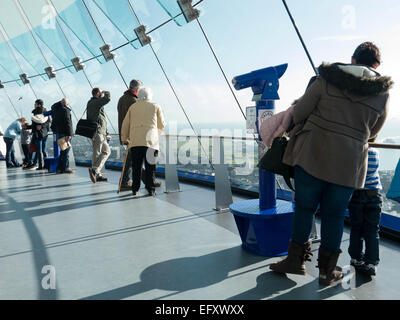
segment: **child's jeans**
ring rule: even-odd
[[[382,197],[379,192],[379,190],[356,190],[353,194],[352,198],[349,204],[349,211],[351,223],[350,243],[348,251],[352,259],[355,259],[359,261],[363,260],[367,264],[379,265],[379,225],[381,216],[382,202]],[[365,252],[363,255],[363,239],[365,242]]]

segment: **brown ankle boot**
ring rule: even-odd
[[[288,256],[283,260],[279,262],[270,265],[270,269],[276,272],[283,273],[289,273],[302,275],[306,275],[305,261],[311,261],[310,256],[312,256],[311,249],[311,242],[307,242],[301,245],[296,243],[291,240],[289,244],[288,252]]]
[[[319,276],[319,283],[322,285],[328,286],[333,284],[343,278],[343,273],[340,267],[336,266],[339,256],[342,251],[335,253],[319,248],[318,260]]]

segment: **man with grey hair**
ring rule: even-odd
[[[140,88],[143,84],[140,80],[133,79],[130,83],[129,88],[123,95],[119,100],[117,108],[118,112],[118,123],[120,143],[121,145],[125,145],[121,140],[121,134],[122,124],[125,117],[130,107],[136,103],[138,99],[138,92]],[[132,182],[129,177],[132,177],[132,161],[130,149],[127,149],[128,155],[125,163],[125,167],[123,171],[123,175],[121,185],[121,191],[126,191],[131,190],[132,186]],[[154,181],[155,186],[160,186],[161,184],[160,182]]]

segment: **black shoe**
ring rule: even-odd
[[[137,195],[137,192],[136,191],[132,191],[132,195],[135,196]]]
[[[14,165],[12,164],[7,164],[7,168],[14,168]]]
[[[91,168],[88,169],[89,171],[90,178],[93,183],[96,183],[97,182],[96,175],[93,169]]]
[[[20,164],[14,164],[14,167],[18,168],[23,166]]]
[[[97,175],[96,177],[96,181],[99,182],[107,182],[108,180],[107,178],[100,175]]]
[[[30,170],[36,168],[36,165],[35,164],[31,164],[29,165],[25,168],[23,169]]]
[[[148,191],[148,195],[151,196],[155,196],[156,195],[156,191],[154,190],[146,190]]]
[[[359,270],[364,274],[370,276],[376,276],[376,269],[377,269],[375,265],[371,264],[364,264],[362,268]]]

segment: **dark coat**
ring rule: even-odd
[[[56,102],[51,108],[52,112],[52,117],[53,119],[51,129],[59,135],[59,137],[72,136],[74,135],[74,133],[71,115],[71,109],[60,102]]]
[[[88,101],[87,106],[87,119],[93,122],[97,122],[98,123],[98,127],[97,132],[105,136],[107,133],[107,122],[104,107],[107,104],[111,101],[110,94],[110,92],[106,91],[104,95],[104,97],[100,98],[93,97]]]
[[[319,75],[300,99],[296,101],[294,109],[294,127],[290,134],[290,139],[283,159],[284,163],[294,166],[298,165],[311,175],[324,181],[352,188],[363,188],[365,180],[367,167],[368,140],[377,136],[385,121],[387,114],[389,91],[393,83],[389,77],[383,77],[373,70],[363,66],[340,64],[324,64],[319,67]]]
[[[132,91],[128,90],[124,92],[124,94],[119,100],[117,108],[118,112],[118,122],[119,136],[121,145],[122,145],[121,136],[122,124],[125,117],[129,109],[133,104],[137,102],[138,97]]]

